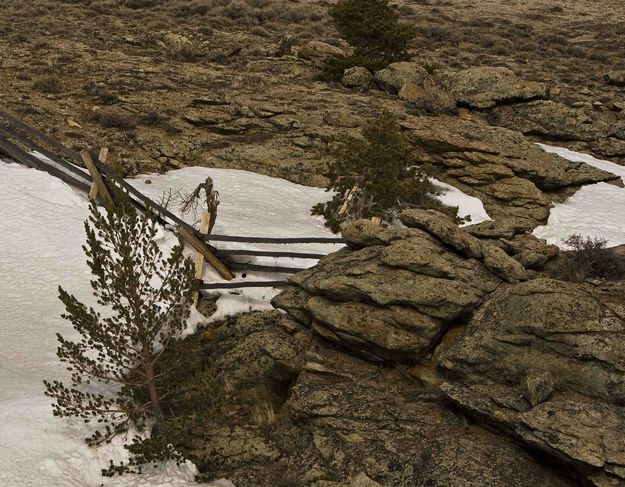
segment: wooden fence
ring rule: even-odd
[[[122,179],[115,176],[103,162],[98,159],[93,160],[88,153],[79,153],[70,149],[38,130],[29,126],[10,114],[0,110],[0,154],[4,154],[14,161],[35,169],[42,170],[91,195],[97,193],[99,181],[101,195],[107,193],[106,184],[115,184],[127,191],[133,202],[140,210],[145,211],[150,208],[164,228],[175,231],[196,249],[219,273],[228,282],[236,277],[231,271],[251,271],[289,275],[304,270],[308,267],[294,267],[272,264],[241,262],[244,257],[264,257],[317,260],[326,255],[321,253],[244,249],[215,248],[210,242],[229,242],[282,245],[295,244],[343,244],[344,240],[334,237],[265,237],[236,236],[204,234],[191,226],[167,209],[156,203]],[[274,281],[257,281],[201,283],[199,288],[207,290],[258,287],[280,287],[290,285],[288,280],[276,280]],[[36,151],[49,161],[46,162],[32,153]],[[90,170],[81,167],[84,162]]]

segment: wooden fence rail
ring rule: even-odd
[[[251,288],[255,287],[259,288],[264,287],[271,287],[275,288],[282,287],[293,286],[294,284],[288,281],[248,281],[244,282],[238,282],[216,283],[201,283],[199,287],[201,289],[207,290],[228,289]]]
[[[222,256],[249,256],[285,258],[315,259],[323,258],[326,254],[314,253],[293,252],[271,251],[265,251],[250,249],[236,249],[232,250],[224,249],[216,249],[216,254]]]
[[[337,237],[270,237],[236,236],[203,234],[170,211],[152,200],[121,178],[116,176],[108,167],[95,160],[87,153],[81,154],[68,148],[40,131],[27,125],[8,113],[0,110],[0,152],[23,165],[45,171],[73,186],[88,193],[93,190],[93,173],[99,181],[98,185],[105,186],[110,181],[127,191],[133,202],[140,210],[145,211],[149,208],[161,224],[176,231],[207,259],[225,280],[229,280],[235,277],[230,270],[263,272],[281,274],[293,274],[307,269],[273,264],[241,262],[235,259],[247,256],[258,257],[309,259],[318,260],[326,255],[321,253],[280,251],[249,249],[217,249],[208,242],[238,242],[260,244],[345,244],[344,240]],[[230,289],[256,287],[280,287],[292,285],[287,280],[269,281],[224,282],[218,283],[201,283],[200,289]],[[85,158],[91,167],[89,172],[81,166]],[[51,162],[42,161],[34,152],[41,154]]]
[[[284,244],[303,243],[311,243],[344,244],[345,242],[342,238],[336,237],[261,237],[239,236],[233,236],[210,234],[203,237],[205,240],[210,241],[235,242],[252,243]]]

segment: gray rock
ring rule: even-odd
[[[550,191],[601,181],[618,181],[618,176],[582,163],[568,161],[554,154],[548,154],[537,145],[529,141],[522,133],[504,128],[484,125],[483,121],[472,118],[440,116],[436,117],[412,117],[401,122],[404,133],[424,160],[437,166],[444,175],[443,180],[482,201],[491,218],[495,220],[512,219],[519,225],[531,228],[547,220],[551,203]],[[523,127],[524,120],[509,123],[511,128]],[[520,106],[528,106],[537,102],[529,102]],[[507,105],[495,109],[504,111]]]
[[[554,381],[550,372],[533,369],[529,371],[525,379],[525,397],[532,407],[548,400],[554,389]]]
[[[542,83],[527,81],[518,78],[511,70],[501,67],[473,67],[462,71],[446,74],[445,78],[451,92],[458,104],[480,109],[490,108],[500,103],[515,100],[528,100],[547,97],[547,87]]]
[[[610,301],[608,306],[590,292],[575,285],[547,279],[536,279],[528,282],[497,290],[474,315],[466,330],[440,355],[439,362],[448,380],[441,387],[447,396],[469,412],[503,428],[533,447],[541,449],[553,457],[562,459],[591,479],[613,479],[616,485],[625,485],[625,448],[619,438],[625,434],[625,349],[621,346],[625,338],[624,317],[615,313],[620,309]]]
[[[410,62],[396,62],[381,70],[376,72],[374,76],[375,81],[381,89],[394,93],[398,93],[406,83],[412,83],[416,85],[421,85],[428,74],[426,70],[416,63]]]
[[[431,350],[445,328],[443,322],[407,307],[397,306],[381,307],[359,302],[336,302],[324,297],[313,297],[308,302],[308,309],[314,318],[315,323],[330,330],[331,334],[323,334],[327,338],[354,349],[382,357],[412,362],[422,359]]]
[[[310,326],[312,319],[307,308],[307,303],[311,296],[305,291],[298,287],[289,287],[274,297],[271,301],[272,306],[278,309],[281,309],[287,312],[291,317],[305,326]]]
[[[499,248],[490,244],[482,244],[483,263],[490,270],[503,279],[514,284],[527,279],[527,274],[525,269],[521,263],[509,256],[506,252]]]
[[[341,80],[342,83],[345,87],[365,90],[369,88],[373,82],[373,76],[370,71],[363,67],[357,66],[345,70]]]
[[[524,233],[532,228],[511,218],[507,219],[493,220],[489,220],[476,224],[463,227],[463,230],[470,234],[479,238],[512,238],[515,234]]]
[[[480,258],[482,255],[482,251],[480,241],[476,238],[462,231],[453,220],[446,215],[437,211],[433,210],[409,209],[404,211],[400,215],[400,219],[403,224],[409,227],[416,228],[426,231],[440,240],[446,245],[452,248],[467,257]]]

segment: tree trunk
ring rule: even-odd
[[[160,400],[158,390],[156,386],[154,375],[154,371],[153,364],[151,360],[151,356],[146,346],[144,349],[144,365],[146,376],[152,407],[153,412],[158,415],[160,412]]]

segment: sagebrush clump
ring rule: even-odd
[[[313,209],[313,214],[323,215],[326,219],[326,224],[336,233],[342,222],[351,219],[379,217],[383,222],[392,223],[401,209],[411,207],[438,208],[455,216],[457,209],[445,208],[431,196],[441,193],[426,176],[432,169],[423,165],[415,158],[412,146],[403,134],[399,125],[391,114],[386,113],[366,124],[362,130],[362,139],[350,138],[335,153],[327,174],[330,181],[327,190],[333,190],[337,193],[329,202],[317,204]]]
[[[340,0],[329,12],[333,19],[339,33],[354,49],[353,54],[348,56],[335,56],[327,59],[323,70],[325,79],[334,80],[340,80],[345,69],[355,66],[362,66],[372,71],[382,69],[391,63],[408,59],[407,49],[409,41],[413,38],[415,33],[413,28],[399,23],[397,11],[388,4],[388,0]]]
[[[572,234],[562,242],[569,249],[562,252],[562,259],[554,271],[555,277],[568,281],[581,282],[589,278],[612,279],[617,279],[625,276],[625,257],[616,253],[613,249],[606,248],[607,239],[598,237],[584,237],[578,234]]]
[[[116,190],[116,207],[104,215],[92,204],[90,218],[85,224],[87,239],[84,249],[93,278],[90,283],[99,309],[86,305],[59,286],[59,296],[65,307],[64,318],[70,321],[78,337],[70,340],[57,333],[59,344],[57,355],[71,373],[71,386],[59,381],[44,381],[46,395],[54,399],[53,412],[55,416],[74,417],[101,425],[87,441],[91,447],[107,442],[115,435],[126,431],[131,427],[141,431],[150,424],[158,423],[162,415],[161,402],[168,392],[162,389],[166,375],[173,373],[174,364],[167,370],[160,369],[160,358],[169,345],[185,328],[193,296],[193,263],[183,256],[183,245],[176,245],[167,258],[154,240],[159,227],[153,215],[140,215],[127,196]],[[167,458],[180,459],[176,452],[158,439],[144,440],[136,438],[127,447],[131,454],[130,465],[112,465],[102,473],[111,474],[139,470],[142,463]],[[104,394],[93,388],[92,383],[108,385]]]

